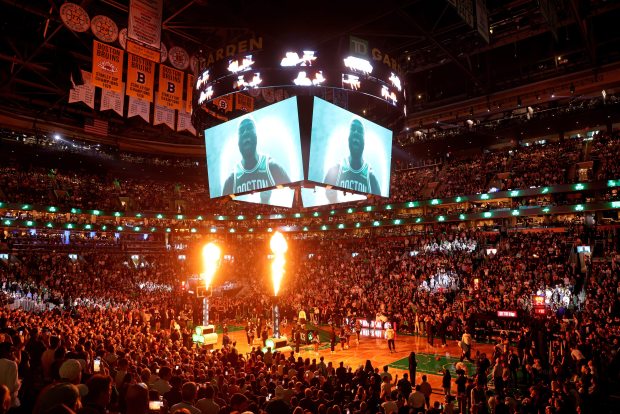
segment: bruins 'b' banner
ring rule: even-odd
[[[159,69],[158,100],[159,105],[173,109],[183,110],[183,78],[184,72],[162,65],[161,64]]]
[[[123,50],[115,48],[95,40],[93,46],[93,58],[92,81],[93,85],[105,89],[111,90],[119,93],[123,93],[122,76],[123,78]]]
[[[126,94],[142,100],[144,101],[153,102],[154,94],[154,86],[155,70],[156,64],[152,61],[139,56],[128,53],[127,83]]]

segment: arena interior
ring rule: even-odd
[[[426,0],[299,2],[229,0],[1,0],[0,9],[0,413],[367,414],[591,414],[620,412],[620,4],[612,0]]]

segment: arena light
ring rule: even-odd
[[[356,228],[360,228],[361,227],[361,223],[357,222],[355,225]]]
[[[611,207],[614,208],[620,208],[620,201],[615,201],[611,202]]]
[[[381,225],[380,221],[374,221],[373,224],[373,226],[377,227]]]
[[[486,194],[481,194],[480,197],[481,200],[488,200],[490,198],[489,194],[488,194],[484,193]]]
[[[389,90],[388,87],[384,85],[381,89],[381,96],[386,100],[390,102],[395,106],[398,102],[397,96],[396,96],[395,92]]]
[[[517,197],[519,194],[519,190],[513,190],[510,192],[510,196],[513,197]]]
[[[342,223],[341,222],[338,226],[338,229],[344,229],[345,225]]]
[[[48,209],[49,212],[53,213],[57,211],[56,207],[52,206],[51,205]]]
[[[234,74],[245,71],[249,70],[255,62],[252,57],[252,55],[248,55],[239,60],[235,60],[229,61],[228,71]]]
[[[437,199],[432,199],[431,201],[431,205],[437,205],[441,203],[441,200]]]
[[[581,183],[579,183],[574,186],[575,191],[576,190],[581,190],[585,189],[585,185]]]
[[[420,217],[416,218],[415,222],[418,223],[419,223],[423,220],[421,219],[423,218]]]
[[[456,197],[455,201],[458,203],[460,203],[462,201],[462,197],[461,196],[457,196],[459,197]]]
[[[620,185],[620,180],[608,180],[607,185],[609,187],[615,187],[619,185]],[[1,207],[1,202],[0,205]]]
[[[255,72],[249,81],[246,81],[244,75],[239,75],[233,85],[235,89],[243,90],[244,89],[249,89],[257,87],[262,83],[262,79],[259,72]]]
[[[292,82],[298,86],[318,86],[325,82],[325,79],[322,73],[322,71],[318,71],[318,72],[314,74],[314,78],[308,78],[306,71],[300,71],[297,76]]]
[[[492,212],[484,212],[483,214],[484,218],[491,218],[492,216]]]
[[[213,88],[210,84],[204,91],[201,91],[198,100],[198,104],[200,105],[209,100],[211,100],[214,94]]]
[[[460,214],[459,217],[460,220],[465,220],[465,216],[466,217],[464,214]]]
[[[438,216],[437,220],[441,222],[445,221],[445,217],[442,215],[440,216]]]
[[[47,229],[48,228],[53,228],[53,223],[49,222],[46,224]]]
[[[359,77],[360,76],[349,74],[342,74],[342,81],[343,87],[348,87],[353,90],[357,90],[361,87],[361,83]]]
[[[399,77],[393,73],[391,73],[389,79],[392,84],[398,91],[402,91],[402,85],[401,81]]]
[[[272,263],[272,280],[274,292],[274,296],[278,295],[285,270],[284,267],[286,262],[285,255],[288,249],[288,245],[283,235],[279,232],[275,232],[270,241],[270,246],[271,250],[275,256]]]
[[[197,91],[198,90],[202,88],[208,81],[210,77],[210,73],[209,70],[205,70],[197,79],[196,86],[195,86]]]
[[[579,204],[574,207],[575,211],[582,211],[584,210],[584,206],[580,204]]]
[[[511,214],[514,216],[519,216],[520,213],[519,210],[513,210]]]
[[[203,269],[203,273],[200,275],[205,282],[205,287],[207,290],[210,286],[214,275],[219,265],[220,261],[221,253],[221,249],[215,243],[211,242],[203,247],[202,251]]]
[[[312,66],[312,64],[317,58],[315,55],[315,51],[303,51],[301,58],[297,52],[286,52],[285,57],[280,61],[280,66],[284,67],[303,66]]]
[[[349,56],[344,59],[344,63],[346,67],[352,70],[361,72],[365,74],[369,74],[373,72],[373,67],[368,60],[367,60],[352,56]]]

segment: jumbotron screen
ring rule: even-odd
[[[392,136],[392,131],[330,103],[318,98],[314,97],[311,134],[308,180],[333,186],[343,190],[349,190],[361,193],[369,193],[385,197],[389,197]],[[335,200],[331,202],[340,202],[340,200]]]
[[[348,192],[344,192],[340,190],[328,189],[317,186],[314,189],[310,188],[301,188],[301,196],[303,207],[307,208],[327,205],[336,203],[351,202],[363,200],[367,199],[367,196]]]
[[[301,151],[297,99],[293,97],[222,124],[205,130],[205,141],[210,197],[214,198],[234,194],[241,194],[257,192],[303,180],[303,165]],[[272,194],[269,192],[262,196],[261,202],[271,204],[270,198]]]
[[[292,208],[295,194],[295,190],[290,188],[285,187],[285,188],[262,191],[256,193],[240,195],[235,197],[235,201],[240,201],[261,204],[267,204],[280,207]]]

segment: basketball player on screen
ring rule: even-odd
[[[281,184],[290,182],[288,175],[284,169],[267,155],[257,153],[257,138],[255,122],[251,119],[247,118],[240,122],[238,132],[238,145],[242,160],[236,164],[233,172],[226,180],[224,184],[222,195],[247,192],[250,191],[258,191]],[[261,202],[265,203],[269,201],[271,191],[265,191],[260,194]]]
[[[327,173],[324,182],[332,185],[363,193],[381,194],[380,186],[377,179],[368,163],[363,159],[363,155],[365,143],[364,138],[364,127],[359,119],[355,118],[351,121],[348,142],[350,155],[346,157],[338,164],[331,167]],[[334,191],[327,191],[326,194],[330,202],[337,202],[337,193]]]

